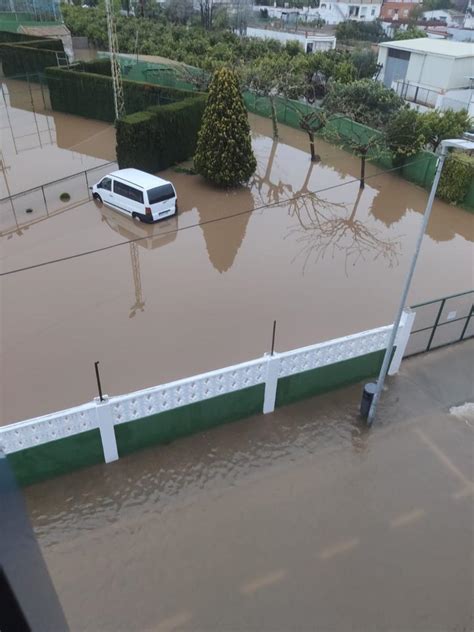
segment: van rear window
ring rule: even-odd
[[[152,189],[147,191],[149,203],[152,205],[175,197],[175,193],[173,188],[171,184],[166,184]]]

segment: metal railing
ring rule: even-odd
[[[434,107],[440,94],[439,92],[403,81],[398,80],[396,82],[395,90],[399,96],[400,96],[405,100],[413,103],[430,107]]]
[[[21,236],[24,230],[30,226],[85,202],[91,198],[89,187],[102,177],[118,166],[114,160],[50,182],[0,199],[0,237],[8,237],[15,234]]]
[[[410,336],[410,341],[407,348],[406,355],[412,355],[429,351],[474,337],[474,290],[463,292],[411,306],[416,313],[414,326]]]

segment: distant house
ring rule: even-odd
[[[390,0],[382,3],[380,15],[380,20],[389,22],[405,21],[409,18],[412,11],[421,4],[422,0]]]
[[[302,31],[298,33],[278,30],[259,28],[247,27],[246,34],[249,37],[255,37],[265,39],[274,39],[283,42],[297,42],[301,44],[306,53],[313,53],[319,51],[331,50],[336,48],[336,37],[331,35],[314,35]]]
[[[392,88],[413,107],[422,110],[435,107],[442,109],[450,108],[457,110],[466,108],[474,115],[473,89],[474,79],[474,47],[471,43],[425,38],[386,42],[379,45],[378,63],[382,66],[378,79],[386,86]]]
[[[445,10],[439,10],[427,11],[423,12],[423,20],[431,21],[435,20],[443,23],[449,27],[462,27],[464,23],[465,18],[465,14],[458,11],[449,9]]]
[[[324,20],[327,25],[336,25],[347,20],[351,20],[359,22],[372,22],[379,18],[382,4],[382,0],[320,0],[319,7],[305,7],[298,10],[281,8],[274,6],[254,5],[254,12],[264,8],[271,18],[284,19],[291,13],[292,16],[297,14],[299,22],[310,21],[320,19]]]

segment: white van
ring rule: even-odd
[[[177,214],[177,196],[173,183],[136,169],[130,168],[115,171],[107,175],[99,182],[91,187],[93,198],[125,214],[149,223]]]

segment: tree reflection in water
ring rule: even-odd
[[[297,219],[297,225],[290,228],[286,236],[295,238],[300,247],[293,260],[303,257],[303,273],[310,263],[316,263],[329,254],[333,258],[340,253],[345,253],[345,271],[347,276],[349,265],[355,266],[361,261],[365,261],[369,255],[375,260],[384,260],[390,268],[397,264],[401,248],[400,239],[385,238],[383,232],[376,229],[369,218],[362,220],[356,217],[359,204],[364,193],[364,189],[359,189],[352,209],[345,203],[333,202],[320,197],[311,191],[310,182],[313,170],[319,168],[314,162],[310,162],[303,182],[299,189],[294,190],[292,185],[282,181],[280,175],[272,175],[279,143],[274,141],[270,151],[263,175],[254,174],[251,184],[252,192],[257,193],[261,204],[279,204],[287,206],[289,215]]]
[[[294,199],[290,204],[289,215],[297,218],[299,224],[288,231],[288,236],[294,237],[300,246],[298,254],[294,257],[293,262],[299,257],[304,258],[303,273],[311,262],[316,263],[329,254],[332,258],[340,253],[345,253],[345,273],[348,274],[348,265],[356,266],[360,261],[364,261],[370,255],[374,261],[383,259],[390,268],[398,264],[398,257],[401,251],[401,244],[399,239],[387,239],[366,220],[356,219],[358,205],[363,194],[363,189],[359,189],[352,211],[343,203],[335,203],[320,198],[315,194],[299,192],[305,196]]]

